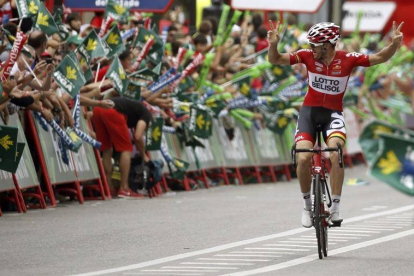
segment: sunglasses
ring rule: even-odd
[[[309,42],[309,46],[310,44],[311,48],[315,48],[323,45],[323,43],[317,43]]]

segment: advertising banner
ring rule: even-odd
[[[115,0],[121,6],[129,7],[133,10],[145,11],[150,12],[165,12],[174,0],[155,0],[157,1],[151,0]],[[87,11],[104,10],[107,5],[107,0],[65,0],[64,3],[66,7],[70,7],[73,10],[83,10]]]

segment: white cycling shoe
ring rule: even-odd
[[[330,217],[331,222],[335,224],[341,224],[341,223],[343,220],[341,216],[340,216],[338,211],[334,211],[336,212],[331,212]]]
[[[312,213],[310,210],[307,210],[303,209],[302,212],[301,222],[303,227],[308,228],[312,227],[313,226]]]

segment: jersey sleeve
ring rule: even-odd
[[[307,50],[303,49],[289,54],[290,58],[290,65],[292,65],[302,63],[306,64],[306,61],[311,57],[309,56],[313,56],[313,55],[311,50]]]
[[[347,58],[351,58],[353,62],[353,66],[356,67],[360,66],[365,67],[369,67],[370,65],[370,63],[368,55],[360,53],[353,52],[346,54]]]

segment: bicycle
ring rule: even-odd
[[[316,232],[319,259],[327,257],[328,245],[328,228],[333,227],[340,227],[342,223],[332,223],[329,218],[330,216],[329,209],[332,204],[331,196],[327,182],[327,175],[326,177],[327,170],[325,165],[326,159],[322,154],[324,152],[331,152],[336,151],[339,155],[339,164],[342,169],[343,167],[342,147],[338,142],[336,148],[327,148],[323,149],[321,148],[322,134],[322,128],[318,124],[316,128],[317,132],[317,145],[312,149],[296,149],[296,144],[293,145],[291,153],[294,167],[296,168],[296,153],[305,152],[309,152],[313,153],[311,166],[312,176],[312,193],[313,197],[312,206],[312,214],[313,222]],[[329,199],[329,204],[327,201],[327,195]]]

